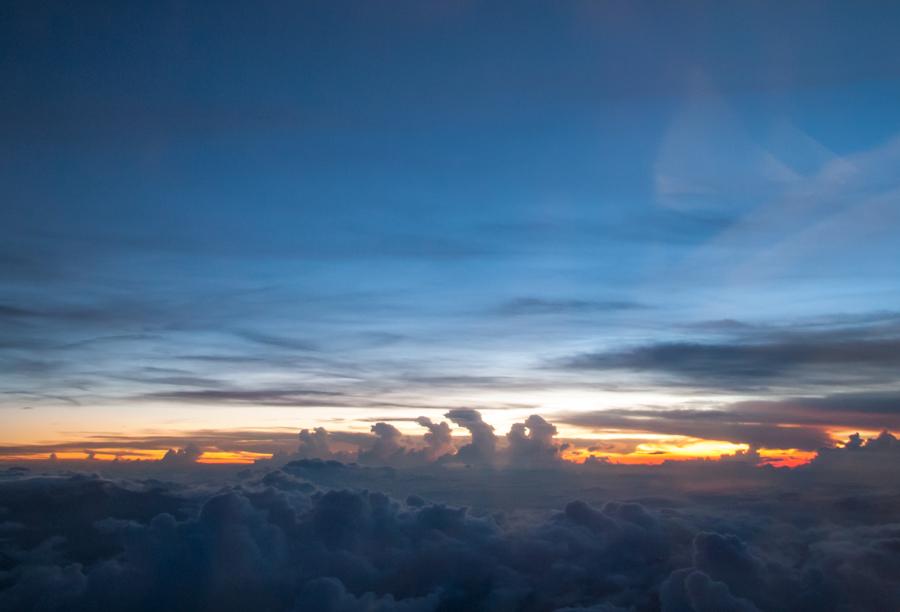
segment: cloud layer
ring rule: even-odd
[[[553,466],[461,469],[435,463],[428,472],[371,468],[299,458],[279,468],[263,467],[213,477],[211,471],[196,484],[148,479],[75,474],[31,475],[27,469],[8,469],[0,474],[0,609],[32,610],[315,610],[324,612],[481,610],[722,612],[887,610],[900,607],[900,550],[896,547],[900,531],[893,518],[900,509],[900,491],[885,483],[855,492],[838,485],[834,475],[850,460],[854,472],[900,459],[900,443],[887,433],[874,440],[851,439],[846,446],[823,455],[804,471],[761,470],[743,462],[671,465],[673,478],[646,480],[640,469],[621,481],[612,466]],[[455,502],[483,485],[499,489],[517,482],[529,483],[531,491],[505,510],[481,494],[481,507],[469,510]],[[527,445],[546,449],[551,426],[536,419],[525,425]],[[565,490],[586,492],[590,500],[571,498],[552,508],[541,503]],[[380,428],[378,453],[395,454],[392,432]],[[400,482],[411,491],[404,497],[376,492],[375,486],[396,487]],[[711,484],[726,475],[729,485],[690,489],[676,479]],[[314,447],[317,432],[309,432],[302,438]],[[750,478],[762,478],[766,485],[752,487]],[[632,498],[629,487],[642,491],[642,497]]]

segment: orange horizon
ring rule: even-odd
[[[150,463],[161,462],[169,449],[121,449],[117,452],[99,451],[94,452],[76,451],[42,452],[12,455],[0,457],[0,463],[23,462],[46,462],[50,461],[71,462],[93,461],[106,463],[121,462],[145,462]],[[601,453],[574,450],[564,452],[561,456],[564,461],[575,464],[583,464],[590,458],[606,459],[613,465],[653,466],[669,462],[706,461],[715,462],[729,460],[735,454],[709,455],[694,455],[660,452],[652,454],[635,453]],[[271,460],[275,453],[263,453],[247,451],[236,451],[204,450],[195,463],[210,465],[251,465],[260,460]],[[771,465],[775,467],[796,467],[807,464],[817,456],[817,451],[802,451],[795,449],[762,449],[758,451],[760,459],[756,466]]]
[[[752,450],[749,444],[685,437],[677,441],[646,439],[627,451],[601,451],[582,446],[570,446],[561,450],[560,457],[565,461],[579,465],[592,458],[603,459],[618,465],[657,465],[673,461],[720,461],[753,452],[759,457],[758,466],[796,467],[809,463],[817,456],[818,451],[760,448]],[[58,450],[51,444],[36,445],[33,452],[28,452],[28,446],[6,447],[20,452],[3,455],[4,448],[0,445],[0,463],[40,461],[50,461],[53,455],[58,461],[143,462],[161,461],[170,449],[178,444],[147,448],[113,445],[93,446],[89,443],[70,442],[61,444]],[[278,449],[268,452],[262,450],[224,450],[210,441],[205,444],[198,442],[202,452],[196,462],[202,464],[249,465],[259,460],[271,460]],[[828,431],[835,447],[840,447],[847,438],[849,429]],[[859,430],[864,438],[876,436],[879,432]],[[642,433],[635,433],[634,438],[640,438]],[[184,446],[192,440],[185,438]],[[71,450],[77,444],[80,450]]]

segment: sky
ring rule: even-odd
[[[369,430],[378,421],[394,427],[411,448],[429,448],[418,416],[451,423],[453,437],[473,436],[471,409],[496,429],[499,438],[534,414],[552,422],[574,461],[595,455],[631,462],[752,452],[804,460],[856,432],[900,431],[900,6],[890,2],[552,2],[304,2],[247,4],[10,2],[0,8],[0,333],[0,455],[9,458],[128,456],[161,459],[170,448],[195,448],[208,460],[254,460],[297,448],[297,430],[322,427],[359,454],[394,434]]]
[[[0,611],[545,612],[881,612],[900,609],[900,161],[900,5],[893,1],[466,1],[139,2],[14,0],[0,3]]]

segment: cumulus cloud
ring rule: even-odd
[[[298,434],[299,442],[297,453],[299,456],[307,458],[323,458],[331,456],[331,451],[328,439],[328,431],[323,427],[318,427],[312,430],[303,428]]]
[[[564,446],[557,444],[554,439],[558,432],[556,427],[538,415],[531,415],[522,423],[513,424],[507,436],[510,461],[516,464],[551,461],[560,459],[559,455]]]
[[[423,437],[426,447],[422,452],[426,461],[434,461],[445,455],[452,454],[455,450],[452,439],[452,431],[449,425],[445,422],[435,423],[427,417],[418,417],[415,422],[429,431]]]
[[[691,612],[759,612],[758,608],[747,600],[738,598],[733,595],[725,583],[712,580],[708,575],[701,571],[690,569],[682,569],[675,572],[662,584],[660,599],[664,610],[674,612],[678,611]]]
[[[180,449],[171,448],[167,451],[161,460],[164,464],[175,466],[179,466],[190,465],[200,459],[203,454],[202,450],[194,444],[190,444]]]
[[[371,431],[376,437],[370,449],[358,453],[360,462],[387,465],[394,462],[406,454],[406,449],[401,442],[402,434],[395,426],[383,422],[378,422],[371,427]]]
[[[471,442],[458,449],[456,456],[458,460],[467,463],[490,463],[494,461],[497,447],[497,437],[492,426],[484,421],[478,411],[473,409],[455,409],[447,412],[445,416],[451,421],[469,431]]]
[[[814,460],[806,467],[806,471],[816,474],[824,474],[829,480],[839,476],[859,482],[872,482],[877,483],[887,478],[893,478],[896,467],[900,462],[900,440],[891,433],[885,431],[875,437],[864,440],[858,433],[852,435],[841,447],[820,449]]]
[[[330,432],[323,427],[317,427],[313,429],[303,428],[298,435],[299,443],[295,452],[287,457],[291,459],[312,459],[346,461],[351,461],[356,459],[358,451],[340,450],[334,442],[335,435]]]

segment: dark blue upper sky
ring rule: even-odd
[[[679,405],[724,406],[737,401],[888,393],[897,389],[900,281],[900,4],[887,2],[515,2],[86,3],[8,2],[0,10],[0,368],[0,405],[15,412],[10,439],[31,440],[104,427],[210,427],[308,422],[402,416],[469,404],[511,415]],[[882,426],[861,403],[848,407],[867,427],[895,426],[895,413],[881,409]],[[844,415],[821,425],[854,427]]]

